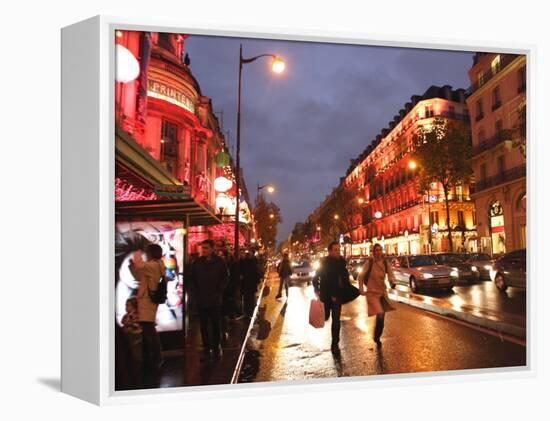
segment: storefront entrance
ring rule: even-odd
[[[490,206],[489,211],[489,224],[491,237],[492,249],[492,254],[501,254],[506,252],[506,236],[504,222],[503,208],[499,201],[496,201]]]

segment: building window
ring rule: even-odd
[[[493,111],[497,109],[501,106],[501,103],[500,90],[498,86],[494,88],[492,92],[492,109]]]
[[[433,226],[434,223],[439,224],[439,218],[438,211],[431,211],[430,214],[430,226]]]
[[[480,98],[476,103],[476,121],[478,121],[482,119],[483,117],[483,111],[482,102]]]
[[[484,84],[485,80],[484,78],[484,74],[481,70],[477,75],[477,79],[478,87],[480,87]]]
[[[480,181],[485,181],[485,180],[487,177],[487,167],[485,163],[482,163],[480,167]]]
[[[498,55],[492,60],[491,65],[491,69],[493,76],[501,70],[501,66],[500,55]]]
[[[503,175],[505,171],[505,157],[504,155],[500,155],[498,158],[498,173],[499,175]]]
[[[165,33],[159,33],[158,40],[158,46],[170,52],[174,53],[174,48],[171,37],[171,34]]]
[[[457,214],[458,216],[458,225],[459,227],[463,227],[465,226],[464,221],[464,212],[459,210]]]
[[[174,174],[177,168],[177,149],[178,145],[177,138],[177,134],[178,126],[163,119],[162,126],[162,134],[160,142],[160,158],[161,164],[172,173]]]
[[[526,67],[522,67],[522,68],[518,70],[518,93],[521,93],[526,91]]]
[[[425,118],[428,118],[433,117],[433,110],[432,106],[426,106],[425,109]]]
[[[499,119],[495,121],[495,135],[500,138],[501,135],[503,131],[503,125],[502,120]]]
[[[477,215],[475,209],[472,213],[472,220],[474,228],[477,227]]]
[[[480,129],[478,133],[478,140],[480,144],[484,143],[486,139],[485,134],[485,133],[484,129]]]

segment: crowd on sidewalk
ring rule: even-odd
[[[228,323],[245,318],[251,320],[257,300],[257,291],[266,269],[266,260],[261,256],[256,257],[253,250],[241,249],[238,258],[230,254],[223,240],[205,240],[199,244],[198,254],[192,254],[184,271],[184,277],[189,293],[189,311],[192,317],[197,316],[200,327],[204,361],[223,357],[222,345],[228,338]],[[162,301],[165,268],[162,259],[162,250],[159,245],[151,244],[144,251],[144,261],[137,264],[130,260],[129,269],[139,284],[137,296],[128,299],[126,305],[126,313],[122,319],[122,326],[116,325],[115,331],[116,341],[116,390],[146,387],[157,387],[163,362],[160,337],[155,327],[156,313]]]

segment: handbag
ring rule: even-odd
[[[344,281],[340,275],[339,278],[340,295],[339,300],[341,304],[346,304],[352,301],[357,298],[360,294],[359,289],[352,285],[349,281],[350,280]]]
[[[309,324],[315,328],[323,328],[325,323],[325,315],[324,304],[320,300],[316,299],[311,299],[310,303],[309,316]]]

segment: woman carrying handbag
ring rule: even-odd
[[[391,284],[395,283],[395,277],[391,265],[389,265],[383,255],[381,244],[374,244],[372,251],[372,257],[367,260],[359,277],[359,290],[361,295],[365,295],[367,302],[368,316],[376,316],[376,321],[374,333],[374,340],[378,346],[381,346],[381,337],[384,327],[385,313],[396,309],[391,304],[387,293],[387,289],[385,281],[387,276]]]

